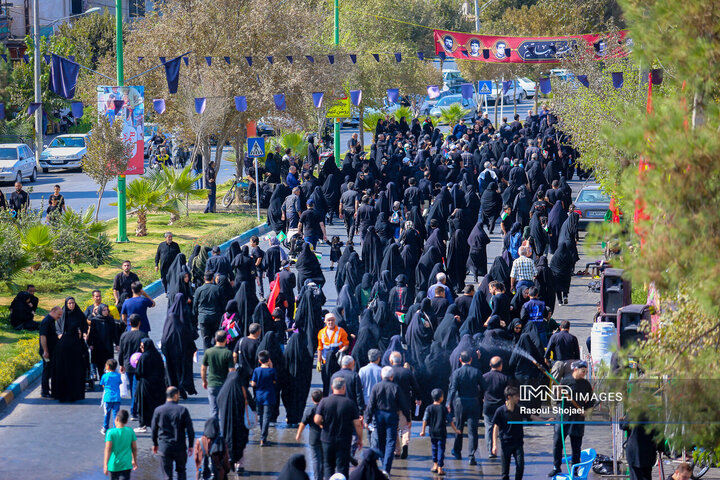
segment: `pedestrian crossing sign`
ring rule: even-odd
[[[260,158],[265,157],[265,139],[261,137],[248,137],[248,157],[253,158]]]
[[[478,93],[481,95],[490,95],[492,92],[492,82],[490,81],[479,81],[478,84]]]

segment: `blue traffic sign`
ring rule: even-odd
[[[265,156],[265,139],[261,137],[249,137],[247,141],[248,143],[248,157],[255,158],[261,158]]]
[[[492,92],[492,81],[478,81],[478,94],[481,95],[490,95]]]

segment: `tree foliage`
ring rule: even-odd
[[[126,170],[129,160],[132,156],[134,146],[123,141],[121,137],[123,125],[120,121],[111,123],[107,116],[100,116],[95,123],[91,134],[87,139],[87,152],[82,161],[83,172],[95,181],[98,187],[98,200],[96,208],[96,220],[104,190],[108,182],[116,176]]]
[[[652,287],[659,293],[658,320],[647,339],[621,356],[621,364],[629,358],[637,360],[643,379],[657,383],[653,389],[633,388],[629,399],[637,415],[667,423],[662,433],[676,447],[704,447],[707,451],[720,456],[720,428],[718,423],[720,322],[720,219],[717,213],[720,208],[720,106],[718,100],[720,73],[720,3],[671,0],[621,0],[635,48],[628,58],[575,67],[588,74],[591,88],[563,89],[553,84],[552,105],[557,108],[562,128],[570,131],[580,147],[586,165],[594,168],[598,179],[620,202],[629,228],[602,232],[606,240],[615,237],[624,247],[616,263],[624,267],[634,282]],[[664,69],[663,87],[653,86],[652,113],[646,113],[647,76],[650,68]],[[608,84],[611,71],[624,71],[625,85],[617,92]],[[639,170],[641,158],[650,166]],[[640,215],[632,215],[641,206]]]

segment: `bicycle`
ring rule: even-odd
[[[681,456],[674,450],[663,452],[663,455],[668,459],[665,464],[670,464],[686,462],[690,465],[692,471],[691,478],[693,480],[698,480],[706,474],[712,465],[707,455],[703,455],[705,449],[694,447],[691,453],[683,449]]]

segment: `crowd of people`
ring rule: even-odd
[[[104,391],[106,413],[102,431],[111,445],[105,465],[117,444],[125,444],[124,468],[135,461],[126,454],[137,434],[150,433],[167,478],[184,478],[187,455],[194,455],[198,469],[214,469],[222,479],[228,471],[241,472],[252,426],[257,416],[260,447],[272,447],[270,427],[278,422],[282,403],[286,424],[308,434],[314,477],[362,479],[391,474],[394,459],[409,456],[412,421],[422,423],[421,435],[431,436],[432,473],[443,475],[448,426],[455,432],[450,455],[477,464],[478,428],[482,418],[488,458],[500,458],[503,479],[509,478],[511,458],[516,462],[516,480],[524,476],[523,427],[513,422],[525,418],[519,411],[519,386],[545,384],[550,374],[576,392],[588,392],[587,369],[568,321],[554,322],[553,311],[569,302],[570,279],[578,257],[578,215],[573,208],[568,180],[576,174],[588,175],[576,165],[577,153],[567,135],[557,129],[555,117],[546,109],[495,127],[485,115],[469,126],[461,123],[445,136],[427,120],[379,121],[368,155],[354,136],[339,167],[332,157],[320,164],[316,149],[302,164],[292,157],[270,158],[277,180],[266,216],[273,232],[264,251],[257,236],[244,246],[234,241],[224,253],[219,247],[196,245],[188,259],[168,231],[154,259],[167,295],[168,308],[158,347],[152,339],[146,310],[156,307],[126,260],[113,285],[114,302],[104,303],[98,290],[85,313],[73,298],[51,310],[39,326],[41,355],[50,367],[43,375],[42,394],[64,402],[83,399],[89,372],[94,368]],[[198,393],[193,377],[193,359],[199,354],[197,344],[202,342],[201,381],[209,396],[209,420],[196,443],[188,412],[177,401]],[[555,428],[553,475],[561,471],[565,436],[569,436],[573,463],[579,463],[584,431],[572,415]],[[329,243],[337,302],[326,306],[325,277],[317,252],[320,241]],[[280,478],[304,478],[305,458],[292,457]],[[486,250],[496,229],[502,234],[502,253],[490,260]],[[326,228],[336,219],[343,221],[346,236],[329,241]],[[139,422],[132,435],[114,438],[112,424],[126,428],[129,421]],[[16,305],[22,310],[38,306],[29,289]],[[311,391],[313,367],[320,370],[323,388]],[[121,409],[121,385],[127,385],[130,411]],[[360,454],[367,434],[372,449]],[[463,449],[463,432],[467,429],[469,445]],[[266,296],[264,277],[271,283]]]

